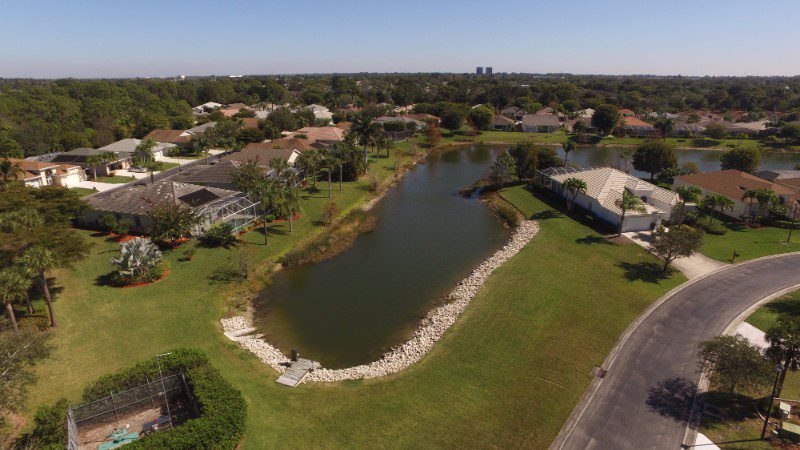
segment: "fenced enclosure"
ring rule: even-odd
[[[189,418],[198,417],[200,412],[185,378],[181,372],[154,380],[149,380],[145,383],[133,388],[117,392],[111,392],[109,396],[68,409],[67,413],[68,449],[96,448],[98,443],[106,441],[113,432],[122,428],[139,435],[176,426]]]

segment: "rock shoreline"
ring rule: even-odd
[[[409,340],[386,353],[378,360],[367,364],[341,369],[319,369],[309,374],[304,381],[323,382],[331,382],[355,379],[365,379],[383,376],[403,370],[421,359],[456,321],[463,312],[494,270],[498,268],[521,250],[539,231],[538,222],[526,220],[520,223],[505,246],[486,259],[453,289],[446,298],[449,302],[430,311]],[[246,349],[252,352],[262,361],[280,372],[284,372],[288,358],[262,338],[255,336],[234,337],[237,331],[252,328],[252,324],[243,315],[221,320],[224,332]]]

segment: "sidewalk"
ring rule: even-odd
[[[679,258],[673,262],[673,266],[679,270],[690,279],[699,277],[723,267],[728,266],[728,264],[712,259],[696,251],[692,256]],[[639,232],[627,232],[622,235],[644,248],[649,250],[652,234],[649,230]]]

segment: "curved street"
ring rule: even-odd
[[[800,253],[790,253],[741,263],[686,283],[665,297],[631,326],[606,360],[604,368],[609,370],[604,379],[595,379],[553,443],[550,449],[679,449],[684,440],[689,407],[699,377],[696,355],[699,343],[723,332],[727,326],[752,305],[777,292],[800,284]]]

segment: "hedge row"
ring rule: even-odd
[[[126,449],[232,449],[238,444],[245,430],[246,414],[246,405],[240,392],[230,385],[210,363],[203,352],[187,349],[176,349],[161,359],[161,368],[165,374],[183,372],[201,411],[200,418],[191,419],[172,429],[147,435],[141,439],[125,446]],[[139,363],[128,369],[101,378],[85,389],[83,398],[87,402],[106,397],[110,392],[124,390],[158,378],[158,364],[154,359]],[[52,407],[42,408],[37,416],[34,431],[26,437],[40,446],[57,442],[62,449],[66,439],[64,424],[66,402],[62,400]]]

